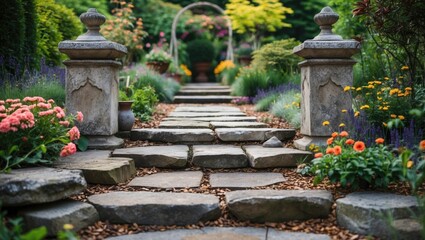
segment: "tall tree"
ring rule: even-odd
[[[23,51],[25,35],[25,21],[23,5],[21,0],[9,0],[2,3],[0,10],[0,33],[0,41],[1,45],[0,50],[0,55],[6,59],[13,57],[15,58],[20,62],[23,57]]]

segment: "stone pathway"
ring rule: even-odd
[[[61,159],[50,168],[40,168],[16,170],[9,174],[0,174],[0,199],[7,206],[25,206],[20,213],[31,228],[42,225],[48,226],[49,234],[53,234],[65,222],[73,223],[77,230],[93,224],[98,219],[112,223],[127,224],[179,226],[217,220],[223,213],[224,206],[235,219],[254,223],[298,221],[320,218],[328,218],[335,201],[329,191],[321,190],[258,190],[257,188],[287,181],[283,174],[270,171],[269,169],[287,167],[293,168],[304,161],[310,161],[312,153],[283,147],[279,140],[284,141],[294,137],[295,129],[273,129],[251,117],[247,116],[236,107],[225,105],[186,105],[177,106],[169,117],[163,120],[158,129],[132,129],[131,140],[146,140],[160,145],[117,149],[113,151],[100,151],[92,150]],[[371,192],[350,194],[336,201],[336,210],[339,224],[355,233],[376,235],[387,239],[389,226],[380,217],[389,212],[395,213],[393,227],[403,236],[398,239],[416,239],[421,229],[419,224],[410,218],[409,213],[417,211],[418,203],[411,197]],[[183,229],[160,232],[152,232],[116,237],[110,239],[183,239],[187,240],[230,239],[331,239],[326,235],[288,232],[265,228],[228,228],[207,227],[194,230]],[[119,183],[130,187],[132,191],[114,191],[90,196],[87,203],[60,200],[82,191],[86,186],[86,181],[91,184],[103,184],[114,185]],[[134,177],[138,167],[166,168],[165,170],[148,175]],[[199,190],[206,185],[212,189],[224,189],[223,194],[203,193]],[[194,85],[190,85],[183,91],[188,96],[201,91]],[[209,93],[224,93],[224,88],[211,84]],[[261,144],[272,137],[272,149]],[[253,172],[239,172],[244,168],[257,169]],[[177,192],[169,191],[175,189],[185,190]],[[406,229],[403,224],[409,224],[410,228]],[[35,209],[32,204],[40,204]]]
[[[193,103],[197,104],[202,103],[230,103],[234,98],[230,96],[231,90],[229,87],[213,83],[204,83],[202,84],[188,84],[183,87],[177,94],[174,98],[174,103]]]

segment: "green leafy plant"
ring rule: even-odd
[[[41,97],[27,97],[22,100],[18,99],[14,99],[0,100],[0,171],[8,171],[13,168],[42,163],[43,164],[50,164],[61,156],[67,156],[76,152],[77,148],[74,142],[78,141],[80,137],[80,132],[76,126],[73,127],[75,119],[80,122],[84,119],[80,111],[74,116],[72,115],[66,116],[64,110],[60,107],[56,106],[54,100],[46,100]]]
[[[215,49],[211,41],[210,41],[206,39],[199,39],[191,41],[187,45],[187,50],[189,57],[190,62],[193,64],[193,63],[206,62],[211,62],[215,57]]]
[[[175,80],[168,79],[153,71],[148,70],[142,74],[139,78],[133,85],[134,90],[140,89],[146,86],[150,86],[155,89],[155,91],[158,96],[159,101],[164,102],[172,102],[175,94],[180,90],[180,86]]]
[[[155,106],[158,102],[158,100],[157,96],[155,92],[155,89],[149,86],[145,86],[145,87],[136,90],[133,96],[134,101],[132,105],[132,109],[135,115],[140,118],[140,120],[144,121],[148,121],[154,112]]]
[[[265,112],[263,111],[268,111],[273,104],[279,99],[280,94],[278,93],[274,93],[270,95],[269,95],[262,99],[258,101],[255,105],[255,109],[256,111],[260,111]]]
[[[270,107],[270,112],[274,115],[282,118],[286,120],[289,124],[295,128],[300,128],[301,124],[301,111],[300,107],[301,97],[301,93],[298,91],[292,90],[279,95],[275,100]]]
[[[172,62],[172,58],[171,55],[164,51],[163,49],[159,48],[153,48],[145,57],[146,61],[149,62],[159,62],[170,63]]]

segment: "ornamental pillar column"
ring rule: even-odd
[[[319,14],[314,15],[314,21],[320,26],[321,30],[320,34],[311,40],[307,40],[293,49],[293,53],[306,59],[299,63],[301,70],[301,132],[304,136],[303,138],[295,141],[295,147],[303,150],[307,150],[309,145],[313,144],[321,146],[326,146],[326,141],[332,133],[331,129],[337,130],[340,123],[343,123],[344,117],[340,110],[345,109],[351,109],[351,99],[343,90],[345,86],[352,86],[353,80],[353,66],[355,62],[351,57],[360,50],[360,43],[354,40],[343,40],[341,36],[337,35],[332,32],[332,25],[338,20],[339,16],[329,7],[324,7]],[[329,126],[323,126],[323,121],[329,121]]]
[[[93,7],[80,16],[80,20],[86,27],[88,31],[80,36],[74,41],[63,41],[59,43],[59,48],[60,52],[64,53],[71,59],[64,61],[67,70],[66,77],[66,101],[65,105],[68,112],[74,113],[80,110],[84,115],[84,121],[78,125],[81,133],[89,138],[89,148],[94,149],[109,149],[118,147],[123,144],[123,140],[112,135],[118,132],[118,74],[121,67],[121,63],[115,59],[125,56],[127,52],[126,47],[120,44],[114,42],[108,41],[99,33],[100,27],[106,20],[104,16],[100,14]]]

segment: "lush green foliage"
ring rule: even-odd
[[[286,120],[289,124],[295,128],[300,128],[301,124],[301,112],[300,107],[301,95],[299,91],[292,90],[286,92],[282,94],[276,99],[274,104],[272,104],[270,110],[273,115],[280,117]]]
[[[220,74],[221,80],[224,85],[226,85],[231,86],[235,81],[240,70],[240,67],[236,65],[234,68],[227,68],[223,71]]]
[[[0,51],[0,56],[7,58],[13,57],[17,59],[18,61],[22,61],[23,56],[23,52],[25,40],[25,17],[24,12],[23,5],[21,0],[11,0],[2,3],[2,7],[0,9],[0,23],[1,21],[0,30],[1,30],[0,39],[1,44]]]
[[[0,168],[1,171],[6,171],[10,169],[40,163],[49,164],[56,160],[60,156],[65,156],[73,154],[76,150],[76,145],[72,142],[77,140],[81,137],[77,127],[72,127],[76,118],[80,123],[83,119],[82,113],[79,113],[75,116],[70,115],[66,116],[64,110],[56,105],[52,99],[47,101],[40,97],[27,97],[22,100],[18,99],[14,99],[0,100]]]
[[[275,41],[264,46],[254,52],[253,55],[254,61],[253,59],[252,66],[255,68],[267,70],[269,71],[272,70],[278,71],[282,73],[289,73],[291,74],[298,71],[297,65],[301,60],[301,58],[293,54],[292,51],[294,47],[301,43],[292,38],[283,40]]]
[[[0,99],[14,98],[18,98],[22,99],[26,96],[34,96],[38,95],[46,99],[53,99],[58,105],[63,106],[65,103],[65,90],[63,86],[59,83],[57,81],[44,79],[41,79],[33,85],[26,87],[21,88],[19,87],[13,86],[9,84],[4,84],[0,91]]]
[[[25,33],[23,51],[23,56],[27,58],[29,62],[29,67],[33,68],[37,67],[37,42],[36,44],[37,37],[37,33],[36,26],[37,17],[35,9],[35,0],[26,0],[22,2],[24,11],[25,23]]]
[[[191,63],[206,62],[211,62],[215,57],[215,50],[213,44],[209,40],[203,39],[197,39],[199,40],[194,40],[188,43],[187,47],[187,51],[189,55],[189,59]]]
[[[229,16],[232,22],[232,27],[238,34],[250,33],[253,37],[253,43],[254,49],[258,49],[260,42],[260,37],[266,32],[274,32],[278,29],[284,27],[290,27],[291,25],[283,21],[286,19],[286,14],[292,14],[293,10],[290,8],[284,7],[282,3],[278,0],[254,0],[250,1],[246,0],[230,0],[228,4],[226,4],[226,9],[225,13]]]
[[[6,215],[8,213],[4,211],[3,211],[1,212],[0,213],[0,239],[26,240],[40,240],[44,239],[47,234],[47,228],[43,226],[32,230],[24,234],[23,231],[23,223],[22,218],[8,219]],[[1,202],[0,204],[0,210],[1,208]]]
[[[64,5],[69,8],[73,10],[77,16],[79,16],[90,8],[96,8],[97,11],[104,15],[109,15],[107,0],[98,0],[94,1],[88,0],[55,0],[56,2]]]
[[[275,102],[279,99],[280,95],[279,93],[274,93],[265,97],[258,101],[255,105],[255,110],[258,111],[268,111]]]
[[[138,80],[134,84],[134,89],[140,89],[147,86],[150,86],[155,89],[155,91],[158,96],[159,101],[164,102],[172,102],[175,94],[179,91],[180,86],[175,80],[165,78],[157,73],[152,71],[148,70],[140,76]]]
[[[159,62],[170,63],[172,62],[172,58],[171,55],[170,55],[162,49],[160,48],[155,48],[151,50],[145,57],[146,62]]]
[[[148,121],[152,115],[155,109],[155,107],[158,102],[159,101],[154,89],[150,86],[146,86],[144,87],[136,90],[132,97],[134,101],[132,107],[132,109],[136,117],[143,121]]]

